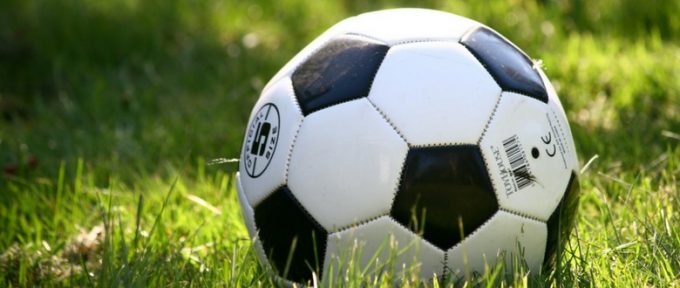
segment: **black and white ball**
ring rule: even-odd
[[[485,264],[522,259],[533,274],[552,264],[569,231],[578,197],[577,158],[570,128],[555,90],[540,68],[516,46],[492,29],[472,20],[444,12],[420,9],[397,9],[369,13],[346,19],[327,30],[285,65],[265,87],[251,114],[242,150],[238,180],[238,193],[245,221],[261,261],[279,277],[294,282],[308,282],[314,273],[323,280],[327,273],[342,275],[349,251],[358,244],[360,265],[366,265],[377,250],[381,262],[390,254],[383,244],[387,238],[407,252],[398,255],[396,267],[409,267],[414,261],[423,280],[449,273],[457,277],[468,271],[484,272]]]

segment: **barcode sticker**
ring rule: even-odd
[[[529,166],[524,153],[521,148],[517,135],[513,135],[503,141],[503,147],[507,156],[517,189],[520,190],[530,185],[533,181],[533,177],[529,170]]]

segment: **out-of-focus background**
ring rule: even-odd
[[[583,0],[488,1],[345,1],[127,0],[0,0],[0,255],[0,285],[145,285],[271,285],[249,248],[233,186],[237,163],[209,164],[215,158],[238,158],[246,120],[261,88],[281,66],[312,39],[339,20],[362,12],[395,7],[424,7],[444,10],[480,21],[499,31],[542,64],[559,93],[571,123],[582,165],[582,202],[577,228],[568,246],[570,252],[556,273],[539,277],[482,277],[479,283],[545,284],[549,277],[571,285],[626,286],[665,286],[680,279],[679,191],[680,159],[680,1]],[[370,278],[348,278],[357,283]]]

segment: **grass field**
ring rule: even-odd
[[[235,163],[208,165],[215,158],[237,158],[250,109],[264,83],[295,53],[332,24],[351,15],[381,8],[411,6],[437,8],[476,19],[497,29],[533,57],[540,59],[557,89],[569,117],[583,169],[581,180],[582,199],[575,229],[558,269],[549,275],[527,277],[520,272],[506,278],[490,273],[466,282],[434,282],[427,285],[653,287],[680,286],[680,54],[680,1],[580,0],[492,1],[345,1],[127,0],[6,0],[0,2],[0,180],[0,286],[269,286],[273,284],[255,258],[240,213],[234,186]],[[363,275],[356,271],[343,280],[347,286],[390,286],[390,276]],[[417,286],[412,277],[406,277],[406,286]]]

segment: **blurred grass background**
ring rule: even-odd
[[[229,285],[270,284],[250,252],[232,184],[236,164],[206,165],[206,160],[238,157],[247,116],[265,82],[293,55],[323,31],[341,19],[367,11],[397,7],[423,7],[443,10],[478,20],[501,32],[543,65],[557,89],[569,117],[582,164],[599,155],[582,177],[583,202],[574,244],[583,249],[572,253],[558,279],[576,285],[641,285],[664,286],[680,278],[680,232],[678,189],[680,139],[680,1],[583,0],[485,1],[364,1],[106,0],[0,0],[0,6],[0,201],[0,285],[27,285]],[[103,232],[91,254],[81,253],[77,239],[102,226]],[[537,279],[533,284],[543,286],[552,283]],[[506,281],[523,284],[523,276]],[[502,281],[486,277],[485,283]]]

